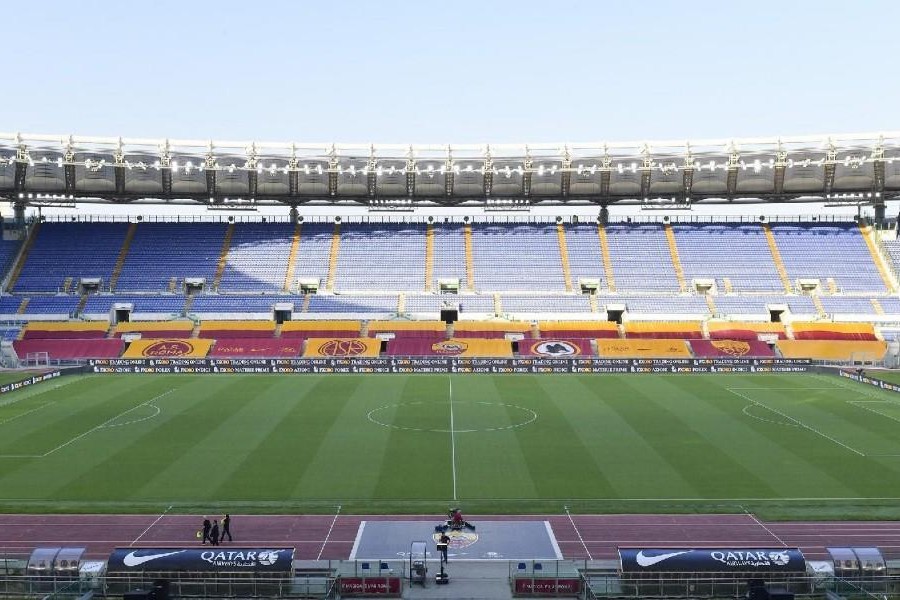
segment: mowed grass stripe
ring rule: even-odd
[[[533,463],[531,451],[541,452],[541,448],[528,448],[521,438],[524,432],[547,427],[550,416],[539,409],[535,422],[518,427],[532,418],[530,411],[536,403],[535,390],[522,390],[522,380],[517,376],[499,378],[482,375],[452,375],[456,429],[469,432],[456,434],[456,450],[458,499],[473,498],[540,498],[540,466]],[[545,455],[542,460],[553,458]]]
[[[729,387],[729,377],[707,377],[708,389],[704,392],[697,392],[694,397],[701,410],[717,417],[718,423],[712,430],[716,439],[712,442],[727,449],[776,492],[775,496],[800,496],[812,487],[827,495],[844,497],[855,495],[855,491],[832,473],[830,467],[833,462],[855,455],[770,410],[754,404],[737,395],[730,400],[727,392],[718,386]],[[764,393],[768,400],[781,393],[799,397],[817,391],[787,390],[779,392],[777,388]],[[821,452],[827,452],[828,458],[823,460]]]
[[[601,468],[615,492],[612,497],[623,498],[657,497],[660,489],[666,490],[669,497],[696,497],[699,492],[685,477],[682,471],[668,462],[657,447],[648,440],[643,433],[611,406],[612,402],[632,401],[642,402],[644,397],[636,397],[632,388],[625,386],[621,379],[610,379],[588,375],[573,377],[570,384],[561,387],[556,401],[582,439],[594,439],[595,443],[587,444],[593,461]]]
[[[206,455],[205,468],[193,473],[193,481],[178,481],[183,487],[167,486],[163,489],[148,490],[147,483],[182,460],[189,460],[237,406],[221,396],[235,383],[227,378],[209,380],[198,376],[177,379],[173,376],[169,378],[171,388],[176,390],[155,402],[161,411],[158,416],[149,420],[97,432],[84,439],[85,453],[77,452],[76,456],[88,466],[80,476],[57,488],[51,498],[63,500],[82,500],[98,496],[114,500],[154,499],[175,500],[191,497],[203,497],[203,485],[216,476],[217,460]],[[82,459],[85,454],[95,460],[91,461]],[[217,403],[222,410],[214,410]],[[94,451],[87,455],[88,448]]]
[[[415,375],[379,380],[361,404],[360,416],[369,445],[349,452],[356,455],[348,457],[378,476],[372,491],[373,499],[387,500],[453,498],[453,472],[450,425],[449,380],[447,375]],[[373,414],[373,418],[386,425],[378,425],[365,418],[368,411],[388,407]],[[344,489],[354,489],[351,481],[343,480]],[[455,385],[454,396],[459,399]]]
[[[743,460],[727,450],[712,431],[719,425],[714,418],[698,408],[690,393],[669,383],[670,377],[640,378],[622,379],[631,390],[630,397],[612,400],[610,405],[656,449],[670,467],[677,470],[697,491],[698,497],[725,498],[739,496],[769,497],[777,495],[777,491],[744,464]],[[706,387],[692,379],[697,392]],[[730,432],[734,437],[741,432]]]

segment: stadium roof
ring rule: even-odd
[[[112,138],[66,135],[0,134],[0,199],[30,206],[76,204],[80,202],[149,203],[179,203],[216,208],[251,208],[264,205],[350,204],[382,209],[439,206],[527,207],[537,204],[634,204],[681,207],[700,202],[819,200],[882,203],[885,196],[900,195],[900,132],[682,141],[459,145],[299,143]]]

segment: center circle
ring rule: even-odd
[[[452,417],[447,403],[415,401],[386,405],[370,410],[367,414],[367,420],[381,426],[398,430],[439,433],[467,433],[500,431],[520,428],[537,420],[537,413],[530,409],[508,403],[473,401],[454,401]],[[514,422],[494,425],[498,420],[499,413],[507,417],[509,409],[520,416]],[[387,422],[384,416],[393,411],[396,422]],[[439,406],[444,410],[434,410]]]

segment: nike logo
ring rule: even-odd
[[[636,556],[636,561],[640,566],[645,567],[652,566],[665,560],[683,554],[690,552],[688,551],[680,551],[662,554],[654,556],[645,556],[643,551],[639,551]]]
[[[136,556],[134,551],[127,554],[123,559],[124,565],[131,567],[138,566],[155,559],[182,553],[185,550],[180,550],[176,551],[142,556]]]

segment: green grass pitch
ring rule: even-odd
[[[222,508],[255,512],[330,512],[339,504],[345,513],[441,512],[457,502],[471,513],[584,512],[754,512],[769,518],[899,518],[900,509],[900,396],[828,375],[504,375],[322,376],[216,375],[141,375],[65,377],[0,397],[0,507],[1,511],[144,512]]]

